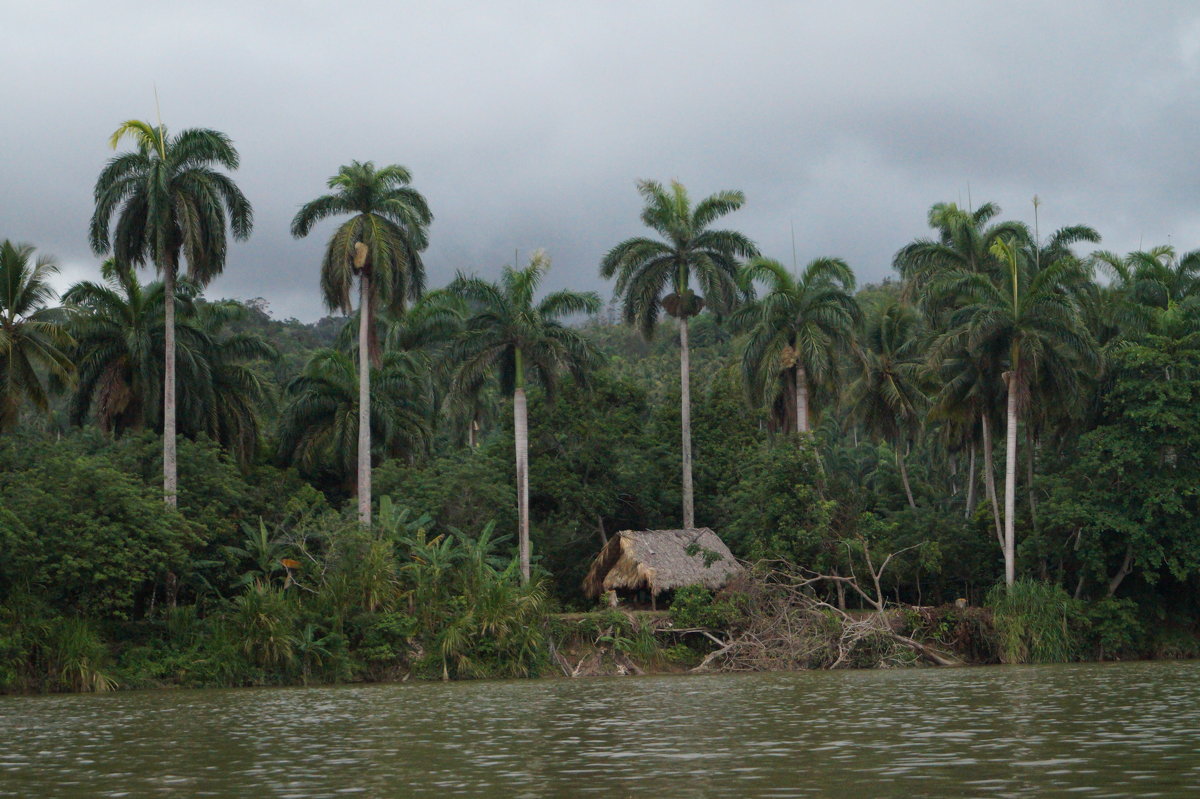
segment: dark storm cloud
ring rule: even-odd
[[[236,177],[256,208],[253,239],[235,246],[212,295],[265,297],[277,313],[309,319],[321,315],[315,272],[328,227],[297,243],[287,235],[288,222],[299,204],[323,191],[325,179],[350,158],[406,164],[437,215],[427,262],[433,286],[460,268],[493,275],[499,264],[544,246],[556,263],[550,282],[609,291],[595,274],[598,258],[617,240],[638,231],[635,178],[681,179],[697,195],[723,188],[744,189],[748,207],[730,219],[775,256],[790,261],[794,227],[799,259],[841,254],[869,281],[888,275],[891,254],[924,229],[927,206],[939,200],[997,200],[1011,216],[1031,219],[1031,195],[1043,198],[1042,228],[1083,221],[1101,229],[1107,247],[1119,251],[1169,240],[1182,248],[1200,247],[1200,168],[1194,155],[1200,110],[1200,11],[1188,3],[679,3],[381,4],[303,2],[103,3],[4,2],[0,14],[6,45],[0,52],[0,236],[32,242],[64,262],[65,282],[96,272],[85,238],[93,181],[108,156],[105,140],[122,119],[154,117],[154,85],[169,126],[214,126],[235,138],[244,162]]]

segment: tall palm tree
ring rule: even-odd
[[[1003,351],[1006,356],[1004,379],[1007,391],[1006,405],[1005,522],[1003,547],[1006,585],[1015,582],[1015,487],[1017,448],[1017,429],[1021,411],[1028,406],[1031,389],[1047,372],[1057,385],[1066,387],[1079,385],[1074,375],[1097,364],[1096,350],[1083,322],[1073,289],[1084,269],[1075,257],[1063,256],[1048,264],[1033,265],[1018,242],[999,237],[992,245],[992,253],[1004,267],[1003,273],[990,275],[959,270],[941,276],[933,291],[966,299],[964,304],[951,315],[951,327],[959,331],[967,347],[975,351]]]
[[[305,204],[292,220],[292,234],[298,238],[305,237],[319,220],[348,214],[352,217],[340,225],[330,238],[321,265],[321,288],[326,308],[348,314],[351,310],[351,291],[356,277],[359,284],[359,378],[357,460],[357,495],[359,521],[366,526],[371,520],[371,365],[382,366],[374,329],[374,318],[380,307],[402,310],[407,300],[419,298],[424,286],[424,268],[420,255],[428,243],[427,229],[433,218],[424,197],[409,185],[412,177],[406,168],[393,164],[377,170],[372,162],[353,161],[328,180],[331,192]]]
[[[992,251],[992,245],[1002,237],[1029,244],[1033,240],[1026,226],[1018,221],[995,220],[1002,210],[995,203],[986,203],[974,210],[964,209],[953,203],[937,203],[931,207],[928,216],[929,225],[936,233],[935,237],[918,239],[900,249],[894,257],[893,265],[903,278],[903,296],[920,307],[934,332],[945,335],[951,328],[948,318],[966,299],[934,288],[944,285],[946,274],[977,274],[998,277],[1004,269]],[[975,353],[951,347],[951,339],[943,338],[931,351],[933,369],[940,374],[946,368],[960,368],[949,395],[939,397],[934,409],[940,418],[953,411],[955,399],[964,400],[972,396],[978,399],[960,407],[978,414],[978,419],[961,419],[966,429],[978,429],[982,438],[985,492],[991,504],[997,536],[1002,537],[1000,512],[997,500],[992,433],[996,423],[996,407],[987,399],[1001,383],[1003,352]]]
[[[24,244],[16,244],[6,239],[0,243],[0,433],[16,424],[22,397],[29,400],[34,407],[44,412],[49,411],[49,396],[42,375],[60,379],[70,379],[75,372],[66,350],[74,343],[63,325],[61,310],[47,306],[56,294],[48,281],[59,269],[51,257],[42,255],[32,262],[34,247]]]
[[[928,398],[924,390],[925,358],[922,348],[921,321],[912,308],[893,302],[881,308],[878,313],[869,319],[859,349],[860,375],[847,389],[849,418],[861,424],[874,435],[887,441],[894,447],[897,464],[909,507],[916,507],[908,477],[904,451],[909,438],[918,425],[928,406]]]
[[[362,454],[355,442],[360,428],[360,383],[353,356],[334,349],[321,349],[312,354],[301,373],[287,384],[279,422],[279,454],[283,459],[297,464],[303,473],[312,475],[326,469],[335,472],[348,489],[357,489],[356,466]],[[428,414],[418,376],[411,372],[407,361],[389,354],[383,358],[380,368],[372,369],[371,396],[367,406],[371,415],[372,446],[367,452],[409,452],[423,448],[429,437]]]
[[[226,134],[207,129],[187,129],[171,137],[166,127],[132,119],[119,126],[108,142],[115,151],[123,138],[132,137],[136,149],[113,157],[99,175],[94,192],[95,208],[90,227],[90,243],[97,254],[111,253],[117,261],[138,266],[151,261],[163,279],[164,301],[163,443],[164,497],[167,505],[177,504],[175,291],[182,257],[187,263],[187,275],[201,288],[224,270],[227,247],[227,224],[235,239],[247,239],[254,223],[251,206],[235,183],[217,167],[235,171],[241,159]]]
[[[599,269],[604,278],[616,277],[615,293],[623,298],[623,317],[628,324],[636,324],[648,339],[653,333],[663,311],[678,320],[681,350],[680,362],[682,435],[683,527],[695,528],[692,470],[690,387],[689,319],[708,306],[721,313],[730,313],[740,298],[737,281],[738,259],[758,256],[757,247],[744,235],[735,231],[710,229],[714,222],[740,208],[746,200],[740,191],[721,191],[702,200],[693,207],[685,187],[674,180],[668,190],[656,181],[640,181],[637,185],[645,203],[641,216],[643,223],[662,238],[634,237],[617,244],[604,256]],[[697,283],[704,296],[694,293],[693,281]]]
[[[791,396],[795,414],[795,430],[807,434],[811,428],[809,385],[828,383],[836,372],[836,353],[852,340],[861,312],[853,296],[855,282],[853,273],[844,261],[834,258],[819,258],[809,263],[799,277],[792,276],[778,261],[758,257],[745,266],[739,277],[744,293],[751,294],[753,282],[764,284],[766,289],[762,297],[734,311],[734,321],[750,328],[743,352],[743,373],[752,401],[761,404],[768,383],[782,383]]]
[[[460,273],[448,288],[468,302],[471,310],[461,335],[449,350],[450,363],[457,364],[452,384],[456,393],[473,396],[490,373],[497,373],[502,391],[513,399],[515,449],[518,498],[520,568],[524,582],[530,577],[527,382],[533,378],[549,392],[554,389],[559,373],[565,370],[583,381],[599,359],[591,344],[578,332],[564,325],[561,319],[572,315],[598,312],[603,304],[596,293],[565,290],[551,293],[535,303],[535,294],[551,264],[545,254],[538,250],[524,269],[505,266],[498,284]]]

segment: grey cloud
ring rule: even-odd
[[[1044,198],[1043,227],[1083,221],[1098,227],[1111,250],[1170,240],[1186,250],[1200,245],[1199,167],[1193,154],[1200,113],[1200,12],[1187,3],[697,3],[429,4],[296,2],[96,3],[2,3],[6,45],[1,53],[0,236],[30,241],[64,261],[64,282],[95,274],[85,235],[94,178],[108,156],[106,137],[126,117],[154,118],[154,84],[171,127],[212,126],[233,135],[244,158],[237,179],[256,207],[253,239],[235,247],[212,295],[266,297],[277,313],[311,319],[321,314],[315,271],[328,226],[297,243],[286,232],[292,215],[342,163],[355,158],[408,165],[437,215],[427,262],[433,286],[460,268],[489,275],[514,255],[545,246],[555,260],[552,283],[607,290],[595,268],[605,248],[638,230],[635,178],[681,179],[697,195],[723,188],[742,188],[749,204],[730,220],[779,258],[790,260],[793,227],[800,260],[828,254],[845,256],[867,281],[887,276],[893,251],[925,229],[925,212],[934,201],[993,199],[1011,215],[1029,219],[1032,194]]]

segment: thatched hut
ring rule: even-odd
[[[593,562],[583,582],[584,595],[594,599],[611,590],[626,597],[646,591],[653,606],[660,594],[685,586],[699,585],[714,591],[723,587],[740,567],[729,549],[710,528],[683,530],[622,531],[610,538]]]

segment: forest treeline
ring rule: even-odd
[[[1103,251],[1098,232],[1081,224],[1042,233],[1035,199],[1032,225],[1004,217],[997,206],[933,205],[927,230],[896,250],[893,279],[860,287],[851,264],[826,256],[787,266],[734,228],[744,196],[732,190],[693,200],[679,183],[640,182],[642,234],[616,243],[596,266],[614,292],[540,291],[551,260],[539,251],[527,263],[458,274],[446,287],[427,287],[422,259],[433,214],[404,167],[351,162],[297,213],[291,232],[304,238],[325,218],[337,223],[314,266],[313,286],[334,315],[313,324],[271,318],[267,302],[207,299],[204,287],[223,270],[228,239],[250,236],[254,214],[231,177],[239,157],[224,134],[127,122],[112,139],[134,143],[101,169],[89,234],[100,263],[95,278],[54,293],[55,260],[27,244],[0,243],[0,690],[55,690],[162,684],[212,685],[429,676],[527,675],[546,668],[549,610],[587,608],[578,586],[593,554],[616,530],[710,526],[745,560],[785,561],[828,576],[862,576],[867,557],[896,553],[879,586],[890,602],[927,607],[963,599],[1004,609],[1006,635],[1037,616],[1079,633],[1055,657],[1195,656],[1200,535],[1196,517],[1200,467],[1200,251],[1182,254],[1167,246],[1125,254]],[[855,604],[832,581],[828,601]]]

